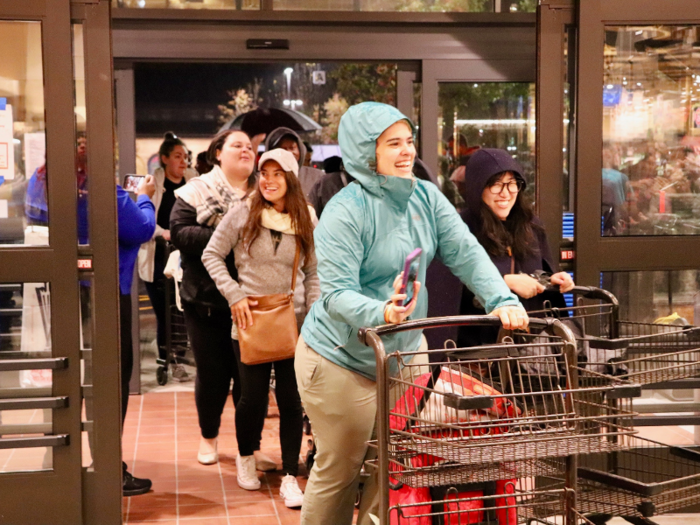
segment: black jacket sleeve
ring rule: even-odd
[[[184,254],[200,258],[209,241],[213,233],[213,229],[197,223],[196,215],[196,209],[177,197],[170,216],[170,225],[171,241],[177,249]]]

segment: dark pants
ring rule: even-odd
[[[122,428],[126,416],[129,398],[129,384],[131,379],[133,368],[132,320],[131,295],[120,295],[120,323],[121,345],[121,389],[122,411]]]
[[[164,275],[165,249],[158,243],[155,252],[153,278],[153,282],[144,282],[151,305],[155,314],[157,325],[157,341],[159,358],[164,360],[167,358],[166,345],[166,316],[168,313],[166,310],[165,288],[168,284]]]
[[[241,387],[238,375],[238,368],[231,342],[231,333],[232,323],[230,309],[214,309],[183,303],[186,328],[196,363],[195,399],[202,436],[208,440],[218,436],[222,413],[233,381],[233,398],[234,406],[238,405],[241,394]]]
[[[233,346],[237,357],[241,384],[241,397],[236,407],[236,430],[239,452],[243,456],[252,455],[254,451],[259,449],[264,422],[267,409],[271,371],[273,363],[246,365],[240,361],[240,349],[238,341],[233,340]],[[274,362],[275,376],[275,392],[280,415],[280,443],[282,454],[284,473],[296,476],[298,472],[299,455],[302,441],[303,413],[297,385],[293,358]]]

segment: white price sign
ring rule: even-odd
[[[0,98],[0,176],[7,180],[14,179],[15,175],[13,132],[13,119],[12,106],[5,103],[5,98]]]

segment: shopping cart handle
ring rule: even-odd
[[[501,327],[502,325],[500,318],[492,315],[482,315],[468,316],[457,316],[426,318],[401,322],[403,323],[383,325],[378,327],[368,327],[360,328],[358,332],[358,337],[361,343],[367,345],[367,334],[370,330],[380,336],[388,335],[399,332],[411,330],[435,328],[453,326],[492,326]],[[555,325],[563,326],[558,320],[550,318],[540,318],[530,317],[529,322],[530,327],[543,330],[548,327]],[[566,327],[562,329],[569,331]],[[574,340],[572,335],[570,340]]]
[[[604,301],[615,306],[620,305],[615,295],[606,290],[600,288],[589,286],[575,286],[569,293],[581,296],[588,299],[595,299]]]
[[[489,396],[459,396],[453,393],[443,393],[445,406],[457,410],[485,410],[493,408],[494,404],[494,399]]]

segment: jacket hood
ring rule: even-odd
[[[300,159],[298,163],[300,170],[303,166],[307,151],[302,139],[300,137],[296,132],[289,128],[283,127],[278,127],[267,135],[265,142],[265,151],[269,151],[277,148],[284,137],[291,137],[296,141],[300,152]]]
[[[401,120],[406,120],[415,135],[415,127],[409,118],[392,106],[386,104],[374,102],[363,102],[349,108],[341,119],[338,134],[338,141],[342,153],[343,165],[346,171],[360,183],[364,188],[378,196],[382,195],[381,187],[385,185],[387,177],[377,175],[376,169],[376,142],[378,138],[388,127]],[[389,180],[396,177],[388,177]]]
[[[514,176],[526,184],[523,174],[523,167],[505,150],[489,148],[481,148],[472,155],[465,167],[465,190],[464,194],[467,211],[465,215],[469,218],[468,223],[472,228],[472,222],[478,215],[481,203],[483,191],[487,183],[492,176],[508,171],[513,172]]]

